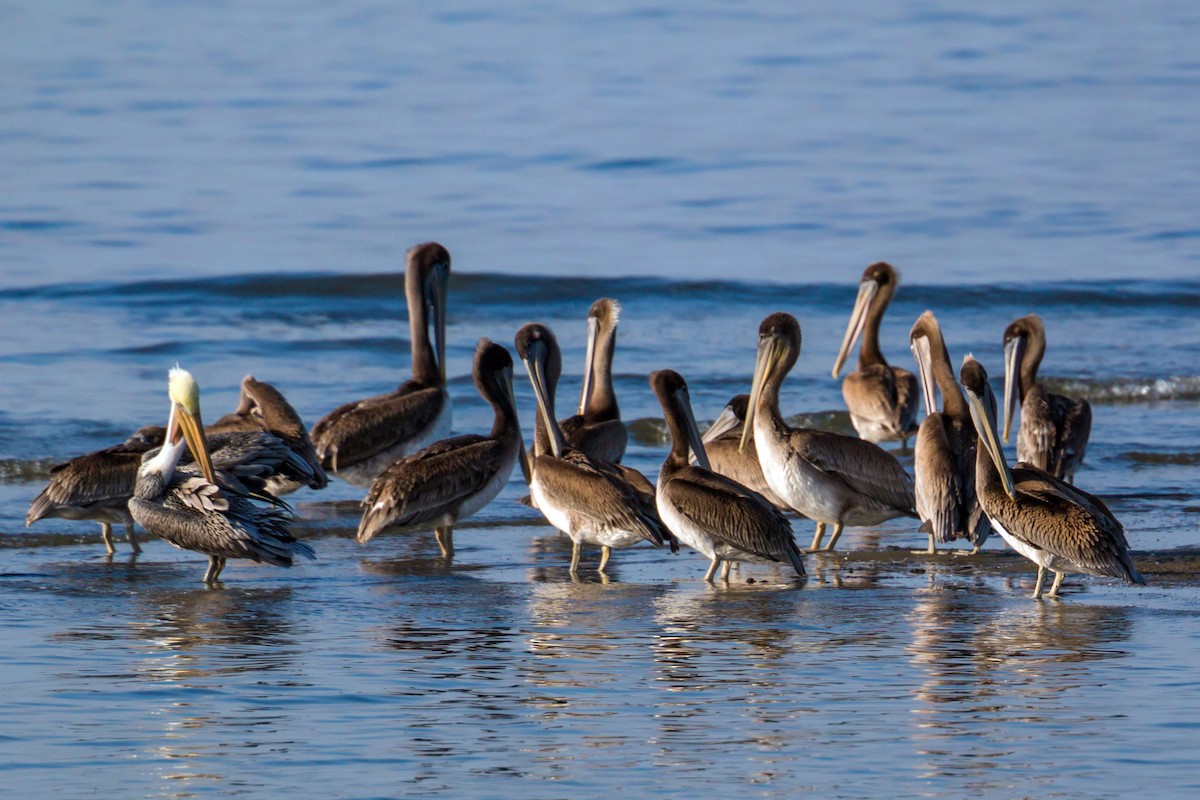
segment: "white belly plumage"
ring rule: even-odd
[[[448,398],[440,414],[436,417],[433,423],[415,437],[354,465],[342,468],[334,473],[343,480],[356,486],[369,488],[377,476],[399,459],[412,454],[436,442],[449,437],[452,426],[452,409]]]
[[[994,517],[989,516],[992,525],[1006,543],[1015,551],[1038,566],[1059,571],[1066,571],[1071,570],[1070,565],[1046,550],[1035,548],[1010,534]]]
[[[576,542],[619,549],[632,546],[645,538],[640,533],[592,524],[583,515],[570,513],[570,509],[557,503],[555,499],[547,497],[538,479],[536,469],[530,485],[531,495],[538,508],[552,525]]]

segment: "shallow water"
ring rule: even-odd
[[[1186,566],[1165,573],[1162,552],[1200,543],[1200,237],[1196,230],[1196,10],[1119,3],[1017,4],[979,14],[941,4],[665,7],[508,4],[501,8],[294,4],[270,8],[122,3],[29,4],[0,11],[0,629],[0,776],[8,792],[72,796],[592,796],[620,786],[632,797],[736,791],[758,796],[1115,797],[1144,791],[1149,774],[1161,795],[1194,794],[1200,588]],[[702,422],[750,385],[757,322],[776,309],[800,318],[805,344],[782,401],[804,423],[848,431],[832,363],[863,266],[884,257],[901,267],[901,288],[884,322],[883,352],[908,367],[907,331],[924,308],[937,311],[954,361],[973,351],[1000,381],[1003,326],[1031,310],[1044,316],[1050,341],[1042,376],[1058,391],[1090,398],[1096,419],[1080,484],[1108,501],[1155,583],[1135,589],[1099,579],[1071,579],[1063,602],[1031,603],[1032,571],[993,539],[981,560],[905,558],[926,539],[904,520],[844,535],[845,557],[811,559],[804,584],[766,567],[745,567],[729,587],[703,585],[703,559],[639,548],[616,553],[610,581],[568,578],[569,544],[518,502],[519,480],[457,533],[454,564],[443,562],[429,534],[383,535],[364,548],[350,540],[362,492],[341,482],[293,498],[320,560],[289,571],[232,563],[215,591],[199,585],[204,560],[153,540],[142,557],[104,560],[95,523],[22,519],[52,465],[166,418],[165,370],[177,361],[197,374],[208,420],[232,408],[244,373],[278,385],[310,424],[340,403],[394,387],[410,369],[400,267],[406,246],[435,237],[454,253],[448,334],[456,430],[481,431],[491,422],[470,381],[470,356],[481,335],[510,346],[516,327],[535,318],[554,327],[564,348],[563,412],[579,392],[586,309],[600,295],[622,301],[616,388],[632,437],[627,462],[653,476],[665,454],[663,425],[645,376],[666,366],[684,373]],[[525,380],[515,388],[527,432],[534,406]]]

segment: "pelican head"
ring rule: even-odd
[[[1022,364],[1025,358],[1026,351],[1032,349],[1036,355],[1036,361],[1040,362],[1041,355],[1044,350],[1045,337],[1043,324],[1039,316],[1031,313],[1009,324],[1004,333],[1005,372],[1004,389],[1004,425],[1003,438],[1006,443],[1010,438],[1012,421],[1018,401],[1029,387],[1020,386]],[[1036,363],[1033,369],[1036,375]]]
[[[602,334],[606,337],[614,337],[620,314],[621,308],[617,301],[609,298],[601,298],[593,303],[589,311],[584,377],[578,413],[581,415],[586,413],[591,390],[596,380],[596,371],[597,341]]]
[[[986,448],[999,474],[1006,494],[1012,499],[1017,499],[1011,473],[1005,459],[996,428],[997,411],[995,397],[989,384],[987,374],[983,366],[969,353],[965,358],[960,371],[960,381],[965,390],[972,419],[978,435],[979,444]]]
[[[554,335],[548,327],[539,323],[528,323],[518,330],[514,341],[517,352],[529,375],[539,410],[550,436],[551,446],[555,456],[561,456],[565,442],[556,420],[554,408],[554,393],[561,370],[561,353]]]
[[[206,479],[211,483],[215,483],[216,479],[209,453],[200,411],[198,385],[191,373],[178,366],[169,369],[168,396],[171,403],[171,410],[167,427],[166,439],[169,444],[177,444],[182,435]]]
[[[513,386],[513,361],[508,351],[502,346],[493,342],[485,337],[480,339],[476,348],[473,365],[473,374],[477,389],[485,399],[506,404],[515,416],[516,408]]]
[[[847,325],[843,340],[832,371],[832,377],[837,378],[843,365],[862,333],[870,310],[876,297],[882,295],[888,299],[893,292],[898,278],[896,270],[887,262],[877,262],[866,269],[861,278],[857,297]]]
[[[677,427],[683,427],[682,434],[700,466],[705,469],[711,469],[705,449],[694,416],[690,400],[690,393],[685,380],[679,373],[672,370],[659,370],[649,375],[649,382],[664,411],[673,436],[677,435]]]
[[[910,347],[917,362],[927,416],[937,411],[936,398],[936,388],[933,370],[933,348],[939,346],[944,347],[939,324],[931,311],[926,310],[917,320],[910,332]]]
[[[449,251],[435,241],[412,246],[407,253],[406,280],[406,292],[410,299],[410,309],[412,300],[418,298],[430,324],[432,324],[436,358],[443,384],[446,376],[445,336],[447,295],[451,261]]]
[[[802,338],[800,325],[793,316],[784,312],[777,312],[766,317],[760,325],[757,357],[748,407],[738,452],[744,452],[747,441],[753,436],[753,426],[763,394],[764,387],[773,384],[776,388],[795,363],[801,347]],[[777,399],[768,395],[772,400]]]
[[[739,428],[743,425],[747,414],[749,395],[745,394],[740,394],[731,399],[722,410],[717,418],[704,433],[701,441],[706,444],[719,438],[728,432]]]

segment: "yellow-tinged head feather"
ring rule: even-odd
[[[199,387],[191,373],[177,365],[169,370],[169,381],[168,394],[171,401],[178,404],[194,415],[198,413],[199,407]]]

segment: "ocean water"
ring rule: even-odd
[[[947,3],[607,5],[170,4],[118,1],[0,8],[0,689],[0,777],[9,791],[64,796],[590,796],[620,789],[634,798],[735,790],[757,796],[1116,797],[1144,790],[1149,774],[1165,794],[1195,794],[1200,534],[1200,238],[1194,218],[1198,11],[1181,4],[1023,3],[970,12]],[[911,369],[907,330],[925,308],[937,312],[954,361],[971,351],[1001,384],[1001,333],[1010,320],[1036,310],[1048,327],[1044,380],[1093,404],[1093,436],[1077,483],[1109,502],[1153,584],[1136,588],[1092,578],[1068,580],[1062,602],[1030,602],[1033,572],[994,538],[980,560],[908,557],[926,538],[905,520],[846,532],[839,557],[810,557],[807,582],[765,567],[745,567],[728,587],[702,584],[703,558],[640,548],[615,553],[610,577],[568,576],[569,543],[520,503],[520,477],[457,533],[454,563],[442,561],[430,534],[386,534],[362,548],[351,539],[362,491],[341,482],[291,498],[320,560],[288,571],[233,562],[220,589],[201,586],[204,559],[152,540],[142,556],[105,558],[95,523],[45,519],[26,531],[23,515],[54,464],[166,419],[165,370],[178,361],[198,377],[207,420],[233,409],[245,373],[278,385],[310,424],[340,403],[395,387],[410,371],[401,268],[406,247],[433,238],[452,250],[448,357],[457,432],[485,431],[491,415],[470,381],[470,357],[480,336],[506,344],[525,321],[550,324],[565,349],[559,409],[570,408],[580,388],[587,307],[602,295],[622,302],[615,385],[632,440],[626,461],[653,477],[665,455],[664,425],[645,376],[667,366],[685,374],[701,422],[750,385],[758,321],[779,309],[801,320],[804,350],[782,393],[784,411],[847,432],[839,382],[828,376],[863,267],[883,257],[903,276],[881,332],[884,354]],[[516,398],[526,431],[533,426],[533,394],[519,373]]]

